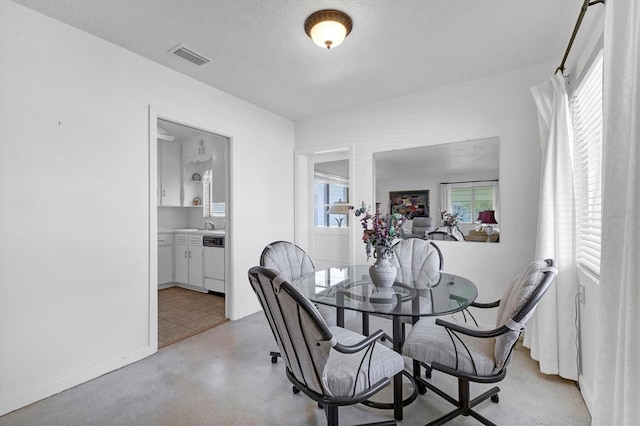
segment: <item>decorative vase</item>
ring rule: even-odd
[[[375,263],[369,267],[369,273],[373,283],[376,287],[387,288],[392,287],[395,281],[397,274],[397,270],[389,261],[389,256],[386,252],[386,248],[383,246],[376,246],[374,255],[376,259]]]

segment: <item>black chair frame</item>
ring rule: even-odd
[[[428,388],[458,408],[429,423],[428,426],[441,425],[461,415],[473,417],[485,425],[496,425],[492,422],[472,409],[476,406],[489,398],[493,402],[498,404],[500,388],[495,386],[471,400],[469,382],[484,383],[495,383],[503,380],[506,375],[506,365],[494,375],[488,376],[480,376],[463,372],[435,362],[429,365],[413,359],[413,377],[418,387],[419,393],[424,394]],[[435,324],[445,327],[454,346],[461,345],[474,363],[470,352],[458,334],[480,338],[488,338],[501,336],[513,330],[503,326],[486,331],[474,329],[469,329],[459,324],[453,323],[437,318]],[[426,368],[426,379],[431,378],[431,370],[436,370],[458,378],[458,400],[455,399],[421,377],[421,366]],[[515,323],[520,323],[537,304],[545,293],[555,278],[555,273],[547,273],[546,277],[523,306],[511,317]],[[490,303],[474,303],[470,305],[477,308],[494,308],[499,306],[500,300]],[[545,260],[548,267],[555,267],[555,262],[550,259]],[[508,357],[510,358],[517,343],[517,339],[510,348]],[[456,368],[458,364],[458,358],[456,349]],[[524,329],[524,325],[519,330],[520,334]]]
[[[317,402],[319,407],[324,409],[328,426],[338,426],[339,422],[338,407],[362,403],[391,383],[389,378],[385,378],[372,385],[361,392],[350,396],[329,396],[320,394],[308,388],[306,384],[296,378],[287,366],[286,371],[287,377],[293,385],[293,392],[297,394],[301,391],[311,399]],[[354,344],[350,345],[335,344],[332,349],[349,354],[365,351],[361,363],[361,367],[364,362],[366,355],[373,350],[373,347],[379,339],[390,338],[381,329]],[[320,323],[324,324],[324,320],[312,307],[312,303],[294,289],[286,280],[280,286],[280,291],[285,291],[298,303],[299,307],[303,309]],[[281,336],[276,334],[278,329],[274,326],[275,322],[274,315],[267,304],[263,295],[254,287],[254,291],[269,321],[275,338],[279,345],[282,340]],[[262,273],[272,282],[277,275],[276,271],[262,267],[254,267],[249,270],[249,277],[259,281],[258,274]],[[369,426],[392,426],[398,424],[393,420],[365,424]],[[286,353],[288,360],[298,360],[298,355],[293,348],[294,353]],[[325,324],[323,335],[327,340],[331,338],[331,334]]]
[[[267,253],[270,249],[272,245],[281,243],[294,245],[296,248],[303,251],[300,247],[291,242],[282,240],[278,240],[271,243],[266,246],[263,250],[260,256],[260,265],[263,266],[265,265],[265,257]],[[277,351],[270,351],[271,361],[273,363],[277,363],[278,359],[282,355]],[[309,257],[309,260],[313,266],[313,263]]]

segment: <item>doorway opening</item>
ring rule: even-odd
[[[157,118],[157,183],[156,196],[157,216],[157,326],[158,349],[206,330],[227,321],[227,253],[227,220],[229,185],[229,138],[164,118]]]
[[[351,257],[350,247],[351,231],[353,225],[349,205],[353,203],[351,192],[351,166],[350,153],[348,150],[327,154],[310,156],[308,160],[309,186],[308,190],[310,203],[309,220],[309,253],[312,257],[317,267],[329,266],[337,264],[349,264]]]

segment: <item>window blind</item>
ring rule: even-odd
[[[600,52],[576,89],[571,100],[571,104],[574,136],[573,157],[576,212],[576,259],[578,268],[582,268],[598,277],[600,272],[602,208],[602,141],[603,67],[602,52]]]
[[[457,214],[460,221],[464,223],[473,223],[475,222],[479,212],[486,210],[495,210],[493,201],[494,197],[494,191],[493,186],[460,185],[452,184],[450,187],[450,194],[451,204],[448,210]]]

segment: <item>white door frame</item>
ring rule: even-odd
[[[233,271],[231,267],[233,263],[232,254],[233,241],[232,222],[232,178],[232,137],[221,132],[217,131],[199,123],[194,123],[174,115],[160,112],[149,104],[148,124],[149,128],[149,223],[149,292],[148,305],[149,319],[149,334],[148,341],[152,354],[158,351],[158,313],[157,309],[158,297],[158,277],[157,270],[158,266],[157,233],[158,220],[157,209],[157,172],[157,120],[161,119],[227,138],[227,160],[226,210],[225,257],[225,316],[230,317],[233,307]]]

